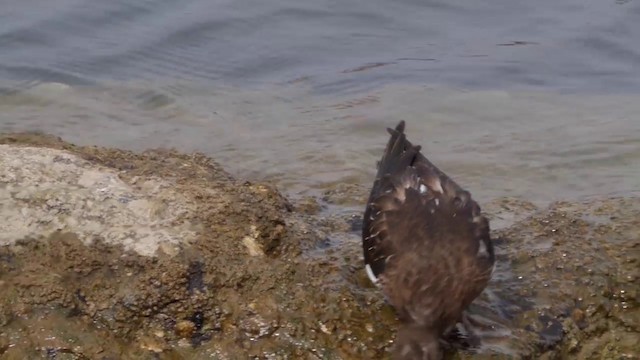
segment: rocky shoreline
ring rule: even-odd
[[[396,323],[394,314],[364,276],[359,240],[359,212],[333,214],[323,208],[345,204],[364,205],[367,189],[359,185],[346,185],[327,190],[323,198],[292,202],[271,185],[237,180],[205,155],[155,149],[140,153],[105,148],[76,146],[45,134],[0,134],[0,323],[0,359],[170,359],[203,358],[228,359],[387,359]],[[635,359],[640,352],[640,200],[634,197],[598,199],[577,203],[556,203],[543,210],[523,201],[501,199],[484,206],[495,222],[509,225],[495,231],[499,263],[494,281],[472,309],[487,327],[486,343],[477,355],[465,350],[450,352],[449,358]]]

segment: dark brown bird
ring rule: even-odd
[[[472,198],[470,193],[462,188],[430,162],[420,151],[421,147],[411,145],[404,133],[405,124],[402,120],[395,129],[388,129],[391,136],[381,160],[378,164],[378,170],[364,215],[363,244],[366,271],[372,281],[381,287],[387,300],[395,309],[401,322],[393,352],[397,360],[438,360],[442,358],[440,338],[463,320],[463,313],[470,304],[486,287],[491,277],[495,260],[488,219],[481,214],[481,208]]]

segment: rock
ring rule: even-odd
[[[296,204],[295,209],[297,212],[309,215],[316,215],[322,210],[321,206],[315,198],[311,197],[304,197]]]
[[[196,330],[196,325],[192,322],[188,320],[183,320],[176,323],[175,328],[176,335],[180,338],[184,338],[187,339],[192,337]]]
[[[201,354],[216,353],[222,358],[244,354],[312,354],[321,347],[329,354],[333,351],[332,337],[321,332],[317,318],[327,310],[316,300],[327,292],[322,279],[336,276],[340,269],[323,267],[314,261],[300,261],[301,249],[313,247],[321,240],[305,221],[293,212],[290,203],[271,186],[237,181],[209,159],[198,154],[181,154],[173,151],[153,150],[138,154],[120,150],[74,146],[55,138],[34,134],[14,134],[0,137],[1,150],[0,185],[1,211],[13,221],[3,224],[3,244],[0,248],[0,280],[5,284],[0,301],[8,304],[1,317],[8,335],[28,339],[41,333],[25,333],[16,318],[24,311],[17,304],[25,304],[32,309],[33,318],[50,321],[88,341],[77,344],[82,349],[92,349],[95,343],[116,359],[143,351],[180,354],[196,345]],[[376,319],[369,309],[360,307],[347,290],[349,307],[333,310],[336,328],[357,326],[348,313],[364,314],[358,318]],[[14,347],[7,350],[19,358],[32,358],[26,347]],[[59,309],[70,318],[52,318],[48,309]],[[66,322],[77,319],[83,325],[79,328],[66,326]],[[117,338],[100,336],[100,329],[106,329]],[[392,328],[393,319],[381,322]],[[235,338],[245,338],[240,348]],[[163,338],[153,336],[163,329]],[[85,350],[88,358],[97,356]]]
[[[386,359],[394,338],[395,316],[378,289],[369,283],[363,269],[359,235],[360,217],[367,194],[365,187],[349,184],[331,186],[322,200],[298,205],[298,212],[272,185],[238,181],[205,155],[153,149],[140,154],[114,149],[74,146],[57,138],[36,134],[0,135],[0,216],[8,221],[0,222],[0,358],[39,358],[47,351],[54,355],[81,358],[136,358],[165,357],[267,358]],[[488,289],[471,308],[484,344],[475,352],[451,350],[450,359],[527,358],[619,359],[633,356],[640,324],[638,297],[640,218],[640,199],[616,198],[577,203],[561,202],[541,210],[527,202],[511,199],[496,200],[486,206],[499,224],[495,233],[498,265]],[[329,210],[339,206],[346,208],[334,214]]]
[[[75,154],[60,150],[32,147],[18,147],[0,144],[0,183],[6,184],[0,191],[0,217],[6,220],[0,223],[0,245],[8,245],[21,238],[38,236],[55,232],[74,232],[87,246],[97,238],[108,244],[119,244],[142,255],[153,255],[160,244],[194,241],[197,227],[185,217],[197,210],[182,195],[173,191],[170,183],[157,178],[149,178],[144,187],[138,189],[122,180],[117,171],[88,161]]]

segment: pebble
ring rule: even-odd
[[[176,323],[175,328],[175,332],[178,337],[183,338],[190,338],[193,334],[195,331],[196,327],[194,323],[188,320],[183,320]]]
[[[585,320],[585,314],[583,310],[579,309],[574,309],[571,315],[574,322],[579,323]]]

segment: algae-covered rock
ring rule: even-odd
[[[187,155],[160,149],[139,154],[118,150],[74,146],[55,138],[34,134],[12,134],[0,138],[0,196],[3,221],[0,263],[2,340],[11,346],[1,348],[3,357],[30,358],[38,355],[77,358],[154,358],[213,357],[220,358],[325,356],[336,358],[382,357],[391,338],[395,319],[377,311],[383,304],[375,293],[357,294],[346,281],[339,282],[341,267],[326,266],[323,259],[309,259],[305,254],[321,245],[323,238],[292,212],[292,205],[270,185],[236,180],[203,155]],[[364,324],[375,323],[381,331],[371,333]]]
[[[513,225],[503,233],[509,247],[508,260],[511,271],[519,276],[504,283],[532,304],[530,310],[522,312],[516,316],[517,322],[524,328],[534,326],[529,319],[537,317],[558,330],[538,328],[550,352],[558,358],[593,359],[636,359],[640,353],[640,298],[638,292],[640,285],[640,198],[614,198],[609,199],[595,199],[580,203],[559,202],[551,205],[548,209]]]
[[[360,217],[368,189],[358,184],[344,184],[325,191],[322,199],[306,198],[294,205],[270,185],[236,180],[206,156],[155,149],[139,154],[121,150],[75,146],[56,138],[37,134],[0,135],[0,316],[0,359],[48,358],[63,359],[178,359],[197,358],[234,359],[387,359],[396,324],[395,314],[363,272],[359,234]],[[632,198],[556,204],[544,210],[518,199],[499,199],[485,206],[496,226],[498,265],[490,286],[470,309],[483,345],[478,349],[467,349],[458,337],[453,343],[464,349],[447,353],[449,359],[485,358],[564,359],[626,359],[637,355],[639,320],[640,200]]]

